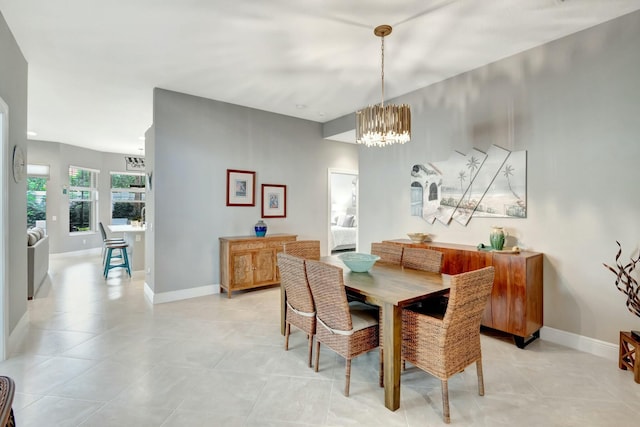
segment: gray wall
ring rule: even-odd
[[[617,249],[616,239],[622,243],[625,259],[638,252],[640,241],[640,198],[638,194],[640,146],[640,47],[640,12],[627,16],[428,87],[397,99],[413,106],[413,140],[406,145],[382,149],[359,148],[360,184],[360,248],[367,248],[372,241],[405,237],[408,232],[427,232],[435,235],[435,240],[474,245],[488,241],[490,225],[504,226],[524,247],[544,253],[544,322],[546,326],[613,343],[617,343],[619,331],[640,327],[640,320],[625,309],[625,296],[614,287],[614,276],[603,267],[603,262],[613,263]],[[446,160],[453,150],[466,151],[474,147],[485,151],[493,143],[511,150],[528,150],[528,219],[472,219],[466,227],[454,222],[447,226],[437,222],[433,226],[410,214],[409,182],[411,165]],[[509,126],[515,131],[510,138]]]
[[[0,180],[7,183],[8,217],[8,227],[7,232],[2,238],[5,242],[8,255],[7,266],[9,322],[8,329],[10,333],[26,312],[27,300],[26,196],[26,182],[16,183],[12,177],[11,160],[14,145],[21,146],[26,153],[27,109],[27,78],[28,70],[27,63],[7,25],[3,17],[0,13],[0,96],[9,107],[9,117],[8,142],[7,147],[3,147],[5,163],[3,169],[5,173]]]
[[[321,124],[164,90],[157,88],[154,92],[154,115],[153,138],[147,138],[146,148],[147,160],[154,168],[153,207],[149,212],[149,228],[153,227],[154,246],[145,252],[154,253],[153,276],[146,276],[147,284],[156,294],[219,283],[219,236],[248,235],[253,232],[253,226],[261,216],[261,184],[287,184],[287,217],[282,219],[266,219],[269,233],[295,233],[302,239],[321,239],[325,254],[328,222],[328,168],[357,169],[357,150],[354,145],[322,140]],[[256,171],[256,207],[226,207],[226,173],[227,169]]]
[[[98,210],[99,220],[106,225],[111,223],[111,215],[110,172],[126,172],[125,155],[102,152],[55,142],[28,140],[28,156],[30,164],[45,164],[50,166],[50,178],[47,183],[47,231],[50,237],[50,253],[69,252],[101,247],[102,239],[99,230],[89,234],[85,233],[70,235],[69,230],[69,204],[68,195],[63,194],[63,186],[69,186],[68,170],[70,165],[99,170],[98,181]],[[52,220],[55,215],[56,221]]]

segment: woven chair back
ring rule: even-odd
[[[329,327],[333,329],[344,331],[349,331],[353,329],[351,316],[349,308],[343,280],[343,271],[341,268],[316,261],[308,260],[305,262],[308,280],[316,307],[317,318]]]
[[[284,244],[284,253],[306,259],[316,260],[320,259],[320,240],[302,240],[298,241],[289,242]]]
[[[447,336],[451,339],[454,335],[465,334],[479,334],[481,320],[493,287],[494,275],[494,267],[490,266],[477,270],[452,276],[450,294],[446,311],[443,320],[444,327],[447,329]]]
[[[420,248],[412,248],[408,247],[403,249],[402,260],[402,265],[405,267],[430,272],[440,273],[442,269],[443,259],[443,253],[435,250]]]
[[[287,298],[287,303],[296,310],[306,313],[311,313],[315,311],[314,303],[310,289],[308,285],[305,268],[305,260],[294,256],[282,253],[277,253],[277,260],[280,273],[281,286],[284,286]]]
[[[397,265],[401,265],[403,253],[403,246],[389,243],[377,243],[375,242],[371,244],[371,254],[375,255],[380,256],[380,261],[388,263]]]

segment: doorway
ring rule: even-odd
[[[329,188],[329,192],[328,210],[329,214],[328,239],[328,251],[332,254],[342,252],[357,250],[358,224],[358,171],[337,169],[329,169],[329,175],[328,180]]]
[[[8,260],[7,240],[8,238],[8,184],[7,179],[8,173],[4,169],[8,163],[6,156],[8,152],[8,106],[1,97],[0,99],[0,189],[2,195],[0,205],[0,236],[2,236],[0,247],[0,354],[0,361],[5,360],[7,355],[8,326],[9,322],[8,309],[8,276],[7,272]]]

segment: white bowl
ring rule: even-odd
[[[353,252],[346,252],[338,256],[349,269],[354,272],[367,272],[372,268],[376,261],[380,259],[379,256],[370,254]]]

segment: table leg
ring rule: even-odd
[[[401,353],[402,333],[401,329],[402,317],[402,308],[389,303],[383,304],[383,338],[384,336],[383,348],[385,406],[389,409],[393,411],[397,410],[400,405],[400,386],[401,364]]]
[[[280,287],[281,299],[281,308],[280,312],[281,316],[280,323],[281,335],[285,335],[285,328],[286,306],[286,295],[285,290],[283,285],[281,283]]]

